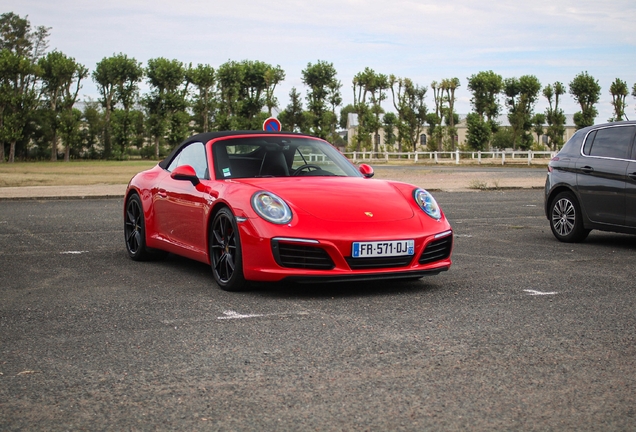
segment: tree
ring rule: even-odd
[[[540,145],[541,143],[540,141],[541,137],[544,133],[544,127],[546,119],[546,115],[541,113],[536,113],[532,118],[532,127],[533,131],[537,134],[537,144]]]
[[[609,121],[622,121],[625,116],[626,100],[629,90],[626,82],[616,78],[614,82],[610,85],[610,92],[612,96],[612,103],[614,110],[614,115]]]
[[[503,78],[492,71],[487,71],[471,75],[468,79],[468,88],[472,93],[472,97],[470,101],[473,107],[474,112],[478,114],[481,123],[487,122],[490,128],[491,134],[484,134],[474,129],[475,134],[472,139],[475,144],[475,139],[483,138],[489,136],[496,132],[499,127],[497,120],[499,116],[500,107],[499,102],[499,95],[503,89]],[[477,127],[476,119],[472,119],[473,128]],[[483,125],[479,125],[479,129],[483,128]],[[485,143],[479,143],[480,147]],[[471,127],[469,125],[469,135]],[[490,141],[485,144],[490,145]]]
[[[397,137],[395,131],[398,126],[398,118],[393,112],[388,112],[383,116],[382,123],[382,127],[384,132],[385,142],[386,145],[391,148],[397,141]]]
[[[482,151],[486,149],[492,137],[492,131],[489,123],[482,118],[478,113],[473,112],[467,115],[466,119],[467,125],[467,143],[469,147],[475,150]]]
[[[244,129],[260,129],[266,117],[262,110],[267,104],[266,96],[269,86],[266,77],[272,67],[264,62],[256,61],[243,61],[241,64],[243,74],[239,89],[239,96],[240,100],[239,109],[239,128]]]
[[[216,80],[214,69],[209,65],[198,64],[196,68],[190,66],[186,72],[186,79],[197,91],[192,104],[195,120],[199,126],[199,132],[206,132],[210,131],[211,117],[214,111],[214,95]]]
[[[504,81],[504,92],[509,110],[508,118],[512,129],[513,144],[513,148],[520,147],[527,150],[532,145],[533,139],[529,132],[532,127],[532,122],[533,108],[536,103],[541,86],[539,81],[534,75],[525,75],[518,78],[509,78]]]
[[[305,130],[305,118],[303,109],[301,96],[293,86],[289,94],[290,102],[284,110],[280,113],[278,117],[281,122],[281,129],[292,132],[301,132]]]
[[[28,58],[16,54],[3,48],[0,52],[0,162],[5,162],[5,143],[9,143],[9,153],[8,162],[13,163],[15,159],[17,141],[23,137],[25,127],[32,110],[36,106],[38,97],[34,86],[35,82],[33,65]]]
[[[81,87],[81,81],[88,76],[88,69],[76,62],[74,58],[68,56],[58,51],[52,51],[39,60],[38,64],[41,71],[41,78],[45,96],[52,120],[51,161],[57,161],[57,150],[58,130],[63,116],[72,117],[71,113]],[[65,152],[64,160],[69,162],[70,154],[70,142],[65,142]]]
[[[559,108],[559,97],[567,92],[564,85],[558,81],[552,85],[548,84],[543,90],[543,95],[548,101],[549,106],[545,111],[547,126],[548,145],[554,150],[561,147],[564,143],[563,136],[565,132],[565,123],[566,119],[562,109]]]
[[[574,114],[574,121],[577,129],[593,125],[598,112],[594,106],[599,100],[601,92],[601,88],[597,81],[585,71],[577,75],[569,84],[570,89],[570,93],[579,104],[582,110]]]
[[[185,78],[185,68],[182,62],[161,58],[149,59],[146,70],[146,74],[151,91],[144,99],[144,104],[148,112],[148,120],[149,130],[154,139],[155,155],[156,160],[160,155],[160,142],[166,135],[169,146],[176,145],[187,136],[187,124],[189,117],[185,111],[187,107],[186,97],[188,88],[188,83]]]
[[[435,113],[428,116],[427,119],[429,126],[428,132],[430,137],[433,138],[429,144],[429,148],[433,148],[433,141],[434,140],[436,144],[435,150],[442,150],[443,129],[441,128],[443,113],[443,97],[442,86],[435,81],[433,81],[430,86],[433,91],[433,95],[435,106]]]
[[[119,153],[123,156],[135,138],[135,129],[134,124],[141,112],[133,109],[133,106],[139,101],[139,85],[144,75],[144,71],[141,63],[120,53],[116,87],[116,95],[118,102],[122,107],[121,112],[118,117],[119,133],[115,135],[115,144]]]
[[[278,106],[278,102],[274,95],[274,91],[277,85],[285,79],[285,73],[279,65],[275,67],[269,66],[264,73],[264,78],[266,86],[265,89],[265,104],[268,110],[268,116],[272,116],[272,109]]]
[[[503,89],[503,80],[501,76],[491,71],[481,72],[468,78],[468,88],[472,93],[471,103],[475,111],[481,118],[489,121],[494,120],[499,116],[500,107],[498,97]]]
[[[237,124],[239,96],[243,72],[241,65],[235,61],[228,61],[217,68],[217,87],[219,108],[217,113],[216,126],[218,130],[237,130]]]
[[[353,77],[352,84],[354,100],[353,107],[357,117],[358,123],[355,138],[354,136],[355,143],[354,148],[357,152],[371,147],[370,132],[367,128],[367,118],[370,117],[369,112],[370,111],[367,99],[369,91],[366,83],[370,80],[368,76],[369,68],[366,68],[364,72],[360,72]]]
[[[114,109],[115,87],[115,69],[112,58],[105,58],[97,64],[95,69],[92,74],[93,81],[97,84],[97,88],[101,95],[100,101],[105,111],[104,113],[103,132],[104,158],[109,158],[112,152],[111,141],[111,124],[110,120]]]
[[[81,129],[82,113],[79,109],[73,108],[69,110],[65,110],[60,113],[59,124],[59,133],[61,138],[65,145],[65,160],[69,161],[71,150],[76,155],[78,154],[82,143]]]
[[[380,115],[384,113],[381,104],[387,97],[386,92],[390,85],[389,79],[386,75],[377,73],[373,70],[367,67],[364,71],[355,75],[353,79],[354,101],[354,106],[358,115],[357,150],[360,150],[360,146],[362,142],[368,142],[368,135],[370,134],[374,137],[379,137],[379,131],[382,126]],[[379,139],[374,138],[374,151],[379,153]]]
[[[32,31],[30,23],[27,18],[23,18],[11,12],[0,15],[0,163],[5,162],[5,144],[9,143],[9,162],[14,162],[16,151],[16,146],[19,141],[28,141],[25,136],[26,129],[29,121],[33,116],[40,99],[40,93],[36,87],[38,72],[37,63],[47,48],[47,40],[50,28],[41,26]]]
[[[217,116],[217,127],[221,130],[252,129],[260,129],[268,113],[262,111],[267,106],[269,113],[273,107],[277,106],[277,102],[273,95],[275,87],[286,76],[279,66],[274,67],[263,62],[246,60],[241,62],[230,61],[220,66],[217,71],[217,86],[219,98],[219,108]]]
[[[437,151],[441,149],[441,138],[442,136],[441,119],[436,113],[432,112],[426,115],[426,123],[428,124],[427,131],[428,136],[432,139],[427,139],[427,149],[430,151]]]
[[[471,103],[475,113],[479,115],[480,121],[478,122],[473,118],[468,126],[468,141],[485,149],[489,142],[483,144],[480,140],[490,136],[497,131],[498,127],[496,120],[499,115],[500,107],[498,97],[503,89],[503,78],[492,71],[480,72],[468,78],[468,88],[472,93]],[[480,130],[485,126],[481,123],[487,123],[491,130],[491,134],[485,134]],[[471,130],[477,135],[470,138]]]
[[[100,157],[98,146],[100,143],[104,128],[104,116],[102,110],[101,103],[90,99],[85,102],[84,109],[82,113],[82,118],[83,126],[80,130],[80,136],[81,146],[88,151],[88,157],[92,158],[96,158]]]
[[[302,71],[302,82],[309,88],[306,95],[309,126],[309,132],[326,140],[328,134],[334,129],[337,122],[337,118],[333,110],[329,110],[329,106],[330,102],[337,102],[337,98],[340,93],[340,83],[336,78],[336,71],[332,63],[318,60],[316,64],[308,63],[307,67]]]
[[[391,90],[393,103],[398,115],[398,148],[400,152],[404,143],[413,151],[415,151],[427,118],[427,108],[424,101],[426,94],[427,88],[414,84],[409,78],[396,78],[392,75],[389,81]]]
[[[490,123],[484,120],[478,113],[473,112],[468,114],[466,118],[467,132],[466,137],[468,146],[475,150],[484,150],[488,148],[492,133]],[[488,133],[484,132],[488,129]]]
[[[447,104],[447,110],[444,116],[446,119],[448,130],[448,135],[452,142],[451,146],[454,151],[456,144],[457,131],[455,126],[457,117],[454,110],[455,96],[455,91],[460,85],[459,79],[455,77],[456,78],[446,79],[442,80],[441,85],[442,93],[446,93],[444,100]]]
[[[335,144],[340,141],[344,147],[343,141],[339,134],[336,133],[336,129],[338,122],[338,117],[336,114],[336,108],[342,104],[341,88],[343,87],[339,80],[334,79],[329,83],[327,101],[331,107],[331,111],[326,116],[329,124],[330,134],[328,137],[328,141]]]
[[[31,25],[27,18],[22,18],[12,12],[0,15],[0,50],[6,49],[20,56],[27,57],[34,63],[43,56],[48,46],[47,39],[50,31],[50,27],[40,26],[31,31]]]
[[[104,108],[104,129],[103,133],[104,153],[104,158],[110,158],[113,152],[111,136],[112,132],[111,117],[117,103],[121,103],[125,111],[124,115],[119,115],[118,119],[124,122],[123,129],[119,127],[120,132],[117,137],[120,154],[124,152],[128,144],[128,131],[130,124],[130,119],[128,113],[138,94],[138,85],[143,77],[143,69],[140,62],[121,53],[113,56],[104,58],[97,64],[92,77],[97,86],[101,96],[100,102]]]
[[[501,127],[497,132],[493,134],[491,142],[493,148],[502,149],[510,148],[514,146],[514,135],[511,127]]]

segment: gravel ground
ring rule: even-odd
[[[454,228],[453,264],[450,271],[416,281],[303,285],[267,284],[242,293],[228,293],[215,287],[209,266],[172,255],[163,260],[140,263],[128,259],[124,245],[121,199],[29,200],[0,202],[0,431],[94,431],[211,431],[387,431],[632,431],[636,422],[636,297],[635,236],[593,231],[583,244],[564,244],[554,239],[542,209],[542,191],[537,189],[434,193]]]

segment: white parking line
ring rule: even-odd
[[[229,310],[222,313],[226,316],[221,317],[217,317],[217,319],[243,319],[247,318],[262,317],[266,315],[261,314],[240,314],[234,311]]]
[[[532,290],[527,289],[523,291],[527,292],[530,295],[534,296],[541,295],[555,295],[559,293],[555,292],[544,292],[533,290]]]
[[[304,315],[308,315],[308,312],[294,312],[282,313],[260,314],[241,314],[237,312],[231,310],[227,310],[222,312],[226,316],[217,317],[218,320],[241,319],[254,318],[260,317],[281,316]]]
[[[87,253],[90,251],[63,251],[65,252],[60,252],[60,254],[71,254],[73,255]]]

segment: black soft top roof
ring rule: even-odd
[[[180,144],[163,160],[159,164],[164,170],[168,167],[174,156],[183,147],[194,142],[202,142],[204,144],[213,139],[223,137],[243,135],[289,135],[316,138],[312,136],[300,133],[275,131],[257,131],[251,130],[249,131],[221,131],[200,133],[189,137]]]

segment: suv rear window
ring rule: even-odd
[[[625,159],[629,158],[629,154],[634,135],[635,126],[625,126],[621,127],[611,127],[595,130],[588,135],[582,152],[587,156]]]

